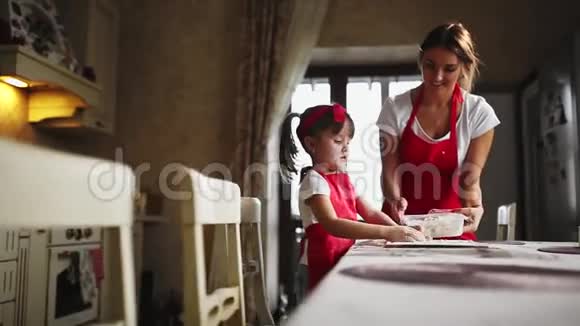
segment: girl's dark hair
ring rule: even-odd
[[[306,118],[311,114],[322,107],[328,107],[328,105],[309,107],[302,114],[294,113],[290,113],[284,120],[282,126],[281,135],[280,152],[279,156],[282,173],[282,175],[286,180],[290,180],[292,173],[298,173],[295,160],[298,153],[298,148],[296,145],[292,131],[292,122],[294,118],[298,117],[301,121]],[[353,138],[355,130],[354,123],[350,115],[346,114],[346,118],[344,122],[335,122],[333,110],[328,110],[308,129],[302,134],[298,136],[299,140],[303,147],[308,153],[308,149],[305,145],[304,137],[317,137],[322,131],[331,130],[333,134],[338,134],[342,129],[347,120],[350,127],[349,137]],[[312,167],[306,167],[301,170],[301,181],[304,176]]]
[[[439,47],[444,48],[456,54],[463,65],[463,73],[460,77],[459,84],[468,91],[471,91],[474,81],[479,73],[479,67],[480,61],[477,54],[472,36],[466,28],[460,23],[447,23],[438,26],[429,32],[425,39],[420,46],[419,60],[421,60],[425,52],[430,49]]]

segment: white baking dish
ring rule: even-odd
[[[406,215],[401,218],[401,224],[409,226],[422,226],[425,236],[433,238],[450,237],[454,237],[459,236],[463,233],[463,229],[465,217],[463,214],[447,212],[441,213],[434,213],[418,215]]]

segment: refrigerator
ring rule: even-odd
[[[523,210],[518,209],[522,215],[518,217],[524,239],[540,241],[577,241],[579,220],[578,215],[578,205],[580,201],[580,168],[578,151],[579,137],[578,121],[579,117],[577,103],[580,93],[580,33],[574,33],[539,65],[534,75],[522,88],[520,94],[521,142],[523,151],[522,155],[521,192],[520,200],[523,204]]]

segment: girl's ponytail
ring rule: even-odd
[[[292,120],[297,117],[300,118],[300,114],[296,113],[290,113],[283,122],[281,129],[280,151],[279,156],[280,163],[282,175],[285,180],[288,181],[290,180],[293,173],[298,173],[295,160],[298,153],[298,148],[294,139],[292,131]]]
[[[302,168],[300,172],[300,182],[302,182],[302,181],[308,172],[314,168],[311,166],[305,166],[307,167]]]

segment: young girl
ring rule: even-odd
[[[309,108],[301,115],[294,113],[288,116],[283,124],[280,165],[289,173],[298,173],[293,160],[298,152],[292,136],[291,123],[293,118],[300,117],[300,122],[296,132],[300,142],[312,159],[313,166],[302,170],[299,200],[300,213],[306,233],[306,240],[303,244],[301,263],[308,265],[309,289],[313,288],[328,272],[348,250],[354,243],[354,239],[384,239],[392,241],[421,241],[426,239],[422,233],[410,227],[398,226],[389,216],[373,208],[357,195],[346,171],[349,144],[354,134],[354,123],[345,108],[338,104],[322,105]],[[357,213],[364,219],[367,223],[357,222]]]

